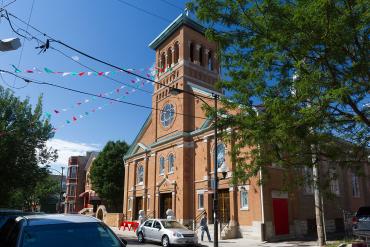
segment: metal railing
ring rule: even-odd
[[[203,211],[202,211],[197,215],[193,221],[192,228],[193,231],[197,231],[200,227],[200,224],[198,227],[197,224],[206,212],[204,209]]]

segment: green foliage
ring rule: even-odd
[[[108,208],[117,212],[121,212],[123,207],[124,179],[124,172],[123,157],[129,149],[129,145],[125,142],[119,141],[114,142],[110,140],[106,145],[102,151],[94,161],[90,173],[90,177],[93,188],[106,203]]]
[[[47,119],[42,119],[42,97],[39,97],[38,102],[33,110],[28,99],[22,101],[18,98],[14,96],[10,90],[4,90],[0,85],[0,199],[0,207],[7,207],[14,203],[19,205],[26,199],[22,196],[34,190],[40,178],[44,177],[48,173],[46,168],[40,168],[40,165],[45,165],[51,161],[55,161],[57,157],[56,151],[46,148],[46,141],[53,137],[52,127]]]
[[[355,1],[327,0],[294,0],[290,1],[270,0],[195,0],[187,5],[200,19],[208,24],[207,36],[219,44],[221,62],[226,80],[220,81],[218,86],[229,91],[231,95],[231,100],[224,100],[224,112],[229,112],[228,116],[222,119],[220,125],[236,129],[232,139],[225,134],[225,139],[233,142],[232,155],[237,164],[237,168],[234,174],[234,183],[241,183],[273,163],[291,172],[298,171],[305,166],[311,167],[313,163],[336,162],[343,166],[352,168],[367,159],[367,150],[369,146],[370,106],[365,104],[370,102],[369,63],[369,2],[364,0]],[[302,183],[301,171],[296,173],[288,182]],[[246,145],[252,149],[246,150]],[[313,155],[317,156],[312,162]]]

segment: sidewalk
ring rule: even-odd
[[[308,247],[312,247],[317,246],[315,241],[288,241],[268,243],[269,242],[262,242],[258,240],[243,238],[236,238],[238,239],[219,240],[219,246],[222,247],[247,247],[245,246],[252,247],[291,247],[295,246]],[[124,238],[129,244],[137,244],[137,240],[136,233],[132,231],[127,231],[120,230],[116,227],[110,227],[118,236]],[[199,244],[204,247],[213,247],[213,242],[204,241],[200,241],[199,237]]]

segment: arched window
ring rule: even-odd
[[[212,51],[209,51],[208,54],[208,69],[212,71],[213,71],[213,58],[212,57],[213,55]]]
[[[170,48],[172,47],[168,48],[167,53],[167,67],[170,68],[172,64],[172,48]]]
[[[161,156],[159,160],[160,165],[159,170],[160,175],[163,175],[164,174],[165,166],[165,160],[163,156]]]
[[[175,159],[173,154],[171,153],[168,157],[168,171],[169,173],[173,173],[174,171],[174,161]]]
[[[225,148],[224,144],[220,143],[217,146],[217,168],[220,168],[225,159]]]
[[[174,46],[174,64],[178,63],[179,57],[179,44],[177,41]]]
[[[202,46],[199,48],[198,58],[199,56],[199,64],[202,66],[204,66],[203,56],[203,52],[204,50]]]
[[[144,180],[144,169],[142,165],[140,163],[137,168],[137,182],[138,184],[143,182]]]
[[[161,58],[160,68],[160,72],[164,72],[164,70],[166,67],[165,68],[166,63],[165,58],[165,53],[162,53]]]
[[[191,42],[189,50],[190,52],[190,61],[193,62],[194,62],[194,44],[192,43]]]

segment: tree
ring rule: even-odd
[[[187,5],[200,19],[208,24],[207,36],[219,44],[219,55],[226,79],[219,82],[218,86],[229,91],[231,99],[224,100],[224,109],[221,110],[227,117],[221,119],[221,126],[234,127],[232,156],[237,165],[234,175],[234,183],[242,182],[262,171],[272,163],[285,167],[287,172],[296,174],[288,179],[292,186],[304,183],[301,170],[306,167],[317,167],[324,161],[337,163],[346,168],[357,169],[359,163],[367,159],[369,143],[370,117],[369,96],[370,89],[369,76],[369,26],[368,1],[336,0],[293,0],[289,1],[269,0],[195,0]],[[318,173],[315,188],[322,186]],[[318,232],[320,246],[325,243]],[[225,134],[224,138],[231,140]],[[251,149],[245,150],[246,145]]]
[[[108,208],[117,212],[121,212],[123,205],[124,183],[124,167],[122,159],[128,150],[129,146],[126,142],[122,141],[109,141],[105,146],[98,156],[94,161],[91,168],[90,175],[91,183],[93,188],[106,203]]]
[[[18,98],[14,96],[10,90],[4,90],[0,85],[0,199],[0,207],[15,206],[13,202],[20,206],[25,200],[23,192],[29,192],[34,190],[40,178],[44,177],[47,173],[47,167],[42,168],[38,165],[44,165],[51,161],[55,161],[57,157],[56,151],[46,147],[46,141],[53,137],[54,133],[48,119],[42,119],[42,97],[40,96],[36,105],[33,110],[28,98],[22,101]]]

